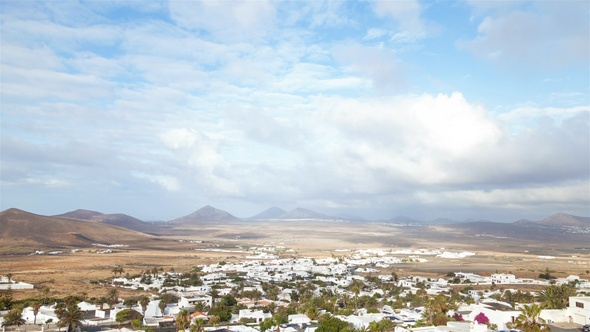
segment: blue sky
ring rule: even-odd
[[[57,214],[81,208],[110,213],[126,213],[144,220],[170,220],[208,204],[245,218],[274,205],[288,210],[301,206],[328,214],[346,213],[374,220],[404,215],[419,219],[449,218],[512,221],[522,218],[540,219],[559,212],[590,216],[590,4],[585,1],[134,1],[1,1],[1,209],[15,207],[41,214]]]

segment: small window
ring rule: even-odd
[[[577,302],[575,303],[576,307],[580,308],[584,308],[584,303],[581,302]]]

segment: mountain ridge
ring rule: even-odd
[[[85,220],[103,223],[130,229],[143,232],[152,230],[157,226],[150,224],[131,216],[122,213],[108,214],[90,210],[79,209],[54,216],[55,217],[62,217],[80,220]]]
[[[22,251],[32,249],[75,247],[88,247],[96,243],[109,244],[128,244],[132,242],[144,242],[155,237],[141,232],[103,223],[72,218],[40,215],[14,208],[0,212],[0,246],[2,250]]]

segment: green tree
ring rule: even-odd
[[[191,319],[190,313],[186,310],[181,310],[177,315],[176,319],[176,323],[179,329],[184,330],[190,325]]]
[[[149,306],[150,299],[146,296],[144,296],[140,298],[139,303],[142,309],[143,314],[145,315],[145,311],[146,311],[148,304]]]
[[[39,301],[35,301],[30,304],[31,308],[32,307],[34,315],[34,324],[36,324],[36,318],[42,305],[43,304]]]
[[[220,321],[222,322],[226,322],[230,320],[231,318],[231,312],[230,308],[222,304],[217,304],[213,306],[213,308],[209,311],[209,315],[213,315],[219,317]]]
[[[384,318],[379,321],[375,321],[370,323],[369,326],[369,331],[374,332],[393,332],[395,329],[396,324],[391,321],[391,320],[387,318]]]
[[[445,325],[449,319],[447,315],[448,311],[452,310],[457,309],[457,305],[452,298],[449,298],[443,295],[438,295],[431,299],[430,299],[426,306],[423,316],[426,323],[433,324],[437,326],[441,325]]]
[[[118,301],[119,292],[117,288],[113,288],[109,290],[107,297],[107,303],[108,305],[111,310]]]
[[[564,284],[560,286],[552,285],[546,287],[538,294],[537,299],[540,303],[542,308],[547,309],[564,309],[568,307],[569,303],[569,296],[576,296],[576,290],[568,285]]]
[[[207,310],[209,308],[204,301],[199,301],[194,304],[194,309],[199,312],[203,312]]]
[[[13,299],[13,294],[11,289],[9,289],[4,291],[0,291],[0,310],[6,310],[11,308],[12,307]]]
[[[71,332],[76,328],[82,326],[83,317],[82,316],[82,312],[76,304],[72,304],[59,311],[58,317],[59,319],[58,326],[67,328],[67,332]]]
[[[203,332],[205,323],[203,319],[198,319],[192,324],[191,324],[189,328],[190,332]]]
[[[218,326],[220,322],[220,317],[218,316],[212,315],[214,316],[209,316],[208,326]]]
[[[351,324],[343,321],[335,317],[326,314],[321,316],[318,322],[318,328],[314,331],[319,332],[353,332],[354,328]]]
[[[158,306],[160,310],[161,316],[164,316],[165,314],[165,309],[167,306],[167,304],[165,300],[164,299],[160,299]]]
[[[123,300],[123,305],[127,306],[129,309],[132,308],[133,305],[137,303],[137,299],[131,298],[127,298]]]
[[[119,311],[116,315],[116,321],[120,323],[123,323],[138,319],[142,319],[143,317],[140,313],[135,310],[129,308]]]
[[[221,298],[221,302],[220,303],[224,305],[229,307],[233,306],[237,304],[237,300],[230,294],[227,294]]]
[[[64,298],[64,303],[67,305],[76,304],[78,303],[78,299],[77,297],[72,295],[69,295]]]
[[[106,297],[100,297],[95,300],[95,304],[99,305],[101,311],[102,310],[103,310],[104,305],[107,301]]]
[[[25,324],[26,323],[25,319],[22,318],[22,314],[23,308],[19,306],[19,307],[12,308],[4,317],[3,321],[2,326],[20,326]]]
[[[545,331],[550,332],[550,329],[546,323],[544,319],[540,318],[541,307],[536,304],[531,304],[520,309],[521,313],[515,320],[514,327],[520,329],[524,332],[538,332]]]

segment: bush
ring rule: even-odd
[[[474,321],[475,321],[479,324],[488,324],[489,322],[489,318],[483,313],[479,313],[476,317],[475,315]]]
[[[116,314],[116,321],[120,323],[122,323],[131,320],[139,320],[143,319],[143,316],[138,312],[132,309],[126,309],[122,310]]]

